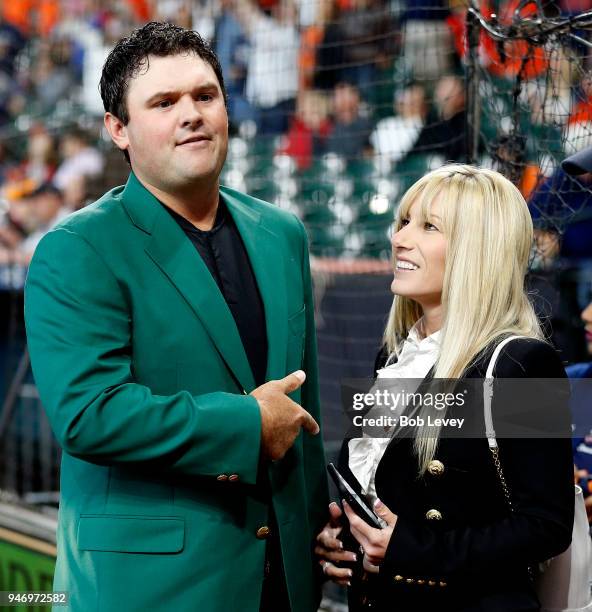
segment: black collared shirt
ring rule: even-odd
[[[268,349],[264,308],[254,273],[246,250],[238,230],[224,200],[220,198],[214,225],[210,231],[200,230],[182,216],[168,207],[163,205],[187,235],[199,253],[219,288],[234,318],[257,386],[265,382]]]

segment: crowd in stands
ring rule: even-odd
[[[37,244],[44,234],[66,215],[87,204],[87,181],[100,177],[104,166],[103,156],[90,141],[86,133],[75,127],[69,128],[57,140],[42,124],[38,124],[29,131],[26,154],[20,163],[6,156],[2,167],[3,183],[2,191],[4,207],[2,223],[0,227],[0,264],[28,265]]]
[[[468,155],[466,73],[466,2],[455,0],[406,0],[398,4],[381,0],[173,0],[20,0],[3,4],[0,13],[0,186],[4,211],[0,235],[0,261],[28,262],[35,241],[27,238],[47,228],[65,212],[82,207],[93,195],[88,183],[103,178],[103,189],[111,186],[103,173],[110,145],[99,134],[102,109],[97,86],[102,63],[113,41],[147,20],[166,20],[197,29],[211,42],[221,61],[229,100],[228,110],[234,139],[247,141],[248,160],[230,157],[223,179],[263,197],[274,197],[301,216],[311,231],[313,252],[320,255],[383,256],[389,249],[385,231],[401,191],[421,173],[446,160],[466,161]],[[586,74],[588,60],[577,46],[527,49],[521,41],[498,44],[482,32],[480,54],[482,81],[481,137],[476,161],[510,173],[532,204],[534,217],[552,221],[562,231],[574,212],[588,206],[588,191],[562,176],[556,163],[565,155],[592,143],[592,81]],[[567,16],[589,9],[590,0],[560,0],[553,8]],[[326,215],[297,200],[311,195],[306,180],[322,185],[315,202],[330,209]],[[519,3],[511,0],[498,7],[498,21],[509,23]],[[528,126],[521,138],[511,126],[516,103]],[[292,161],[279,166],[291,178],[278,187],[274,161],[278,156]],[[36,211],[48,201],[60,201],[51,220]],[[369,218],[375,224],[369,236],[355,233]],[[561,214],[556,214],[556,194],[566,194]],[[534,3],[520,9],[524,17],[532,14]],[[492,10],[485,1],[480,9],[487,18]],[[519,73],[521,85],[518,97],[513,90]],[[344,225],[327,232],[326,225]]]

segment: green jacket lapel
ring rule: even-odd
[[[158,201],[140,182],[132,171],[122,194],[122,201],[133,223],[150,236],[146,245],[146,253],[168,277],[184,298],[201,321],[225,362],[245,391],[250,392],[255,386],[254,378],[233,317],[215,281],[193,245],[178,225]]]
[[[268,359],[266,375],[267,380],[283,378],[285,374],[286,360],[286,349],[288,337],[287,318],[287,299],[285,281],[285,260],[286,246],[268,223],[264,216],[251,205],[252,197],[222,186],[220,191],[237,226],[248,254],[257,282],[264,306],[268,345]]]

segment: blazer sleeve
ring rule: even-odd
[[[52,428],[63,449],[72,456],[101,465],[133,464],[138,467],[214,477],[221,473],[238,473],[245,483],[255,483],[260,449],[260,413],[255,397],[222,392],[193,396],[185,390],[169,396],[156,395],[147,387],[135,382],[132,370],[131,349],[132,333],[131,310],[121,286],[98,252],[82,237],[66,228],[59,228],[47,234],[38,246],[29,269],[25,290],[25,318],[28,343],[35,380]]]
[[[567,549],[571,541],[574,516],[574,494],[573,467],[570,438],[498,439],[500,458],[514,510],[498,520],[482,526],[467,526],[438,531],[422,520],[398,519],[391,537],[381,571],[403,575],[426,574],[447,578],[459,573],[468,574],[498,569],[509,563],[529,566],[553,557]],[[565,378],[565,372],[558,355],[551,346],[536,340],[514,340],[501,352],[496,369],[496,377]],[[570,426],[568,406],[547,405],[540,405],[541,410],[564,410],[566,426]],[[495,420],[495,395],[492,412]]]

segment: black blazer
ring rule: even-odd
[[[375,481],[378,496],[398,517],[380,572],[370,583],[379,602],[372,608],[399,612],[433,610],[517,612],[539,610],[539,604],[530,580],[529,567],[564,551],[571,543],[574,509],[573,465],[570,439],[498,439],[500,457],[515,512],[509,512],[486,439],[440,439],[435,458],[444,465],[443,472],[418,477],[418,466],[410,438],[391,441],[378,465]],[[505,346],[497,359],[495,378],[565,378],[565,372],[557,353],[550,345],[534,339],[515,339]],[[484,377],[494,346],[490,346],[465,373],[468,378]],[[353,477],[348,467],[347,439],[342,447],[340,466],[346,476]],[[564,405],[540,408],[565,411],[566,423],[570,421],[568,407]],[[433,512],[426,516],[429,510],[438,510],[441,520],[432,520]],[[492,408],[495,424],[496,400],[495,394]],[[481,404],[473,408],[483,414]],[[384,352],[376,365],[385,360]]]

